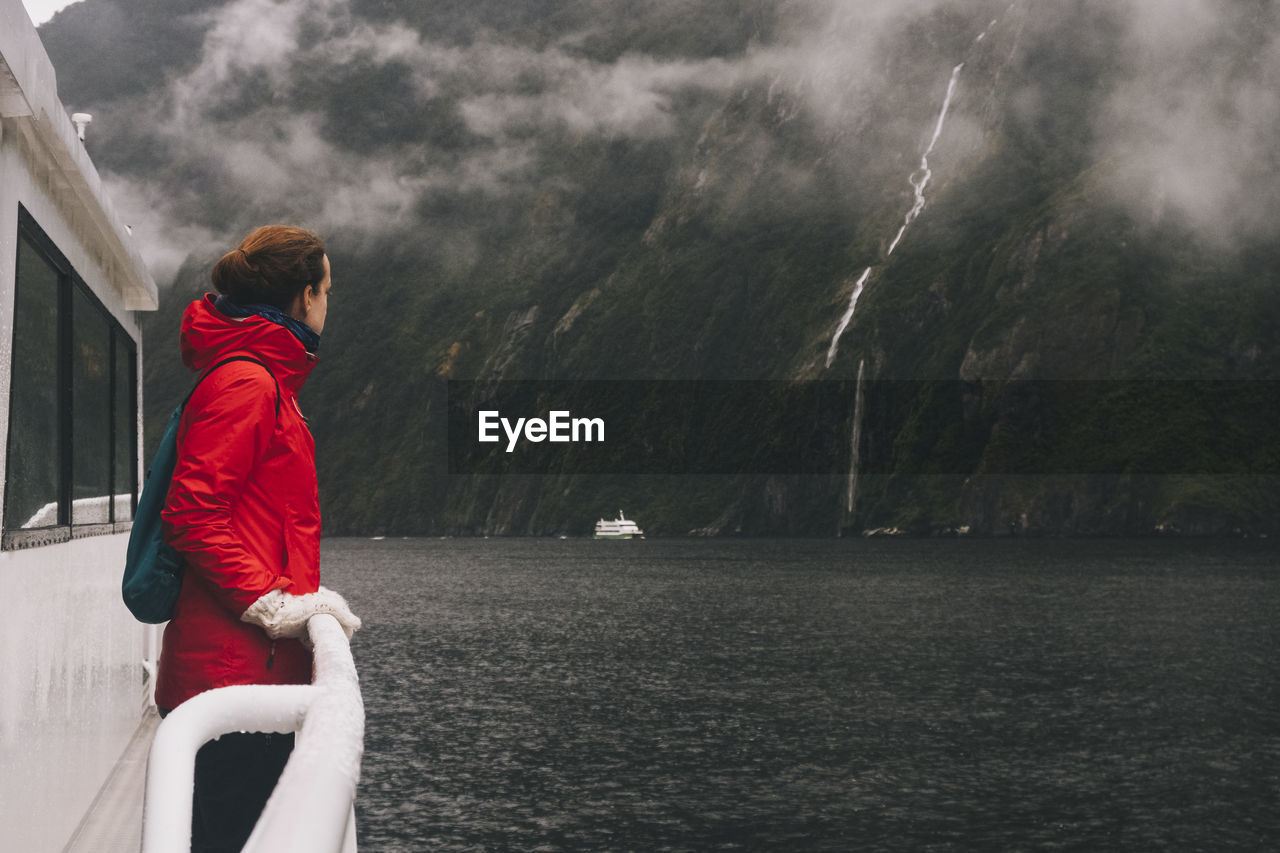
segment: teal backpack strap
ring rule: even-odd
[[[254,355],[248,354],[230,356],[214,364],[201,375],[178,409],[179,415],[204,379],[214,372],[217,368],[229,363],[239,361],[247,361],[256,363],[263,367],[272,378],[276,386],[276,394],[275,415],[278,421],[281,401],[281,394],[278,381],[266,363]]]
[[[127,607],[140,622],[155,624],[170,620],[182,581],[183,565],[180,554],[164,541],[161,518],[177,457],[177,434],[184,410],[199,384],[220,366],[235,361],[252,361],[265,368],[276,384],[275,416],[278,423],[281,399],[279,384],[269,367],[260,359],[251,355],[235,355],[215,363],[199,378],[184,400],[172,413],[148,469],[131,528],[122,583],[122,595]]]

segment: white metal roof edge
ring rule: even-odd
[[[159,302],[156,283],[104,190],[101,179],[58,96],[55,71],[35,28],[20,0],[0,0],[0,119],[11,119],[20,125],[28,125],[50,166],[61,174],[72,199],[54,199],[61,204],[71,203],[85,213],[92,226],[92,237],[100,242],[110,260],[104,271],[113,286],[121,290],[127,310],[154,310]]]

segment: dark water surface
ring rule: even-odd
[[[1237,542],[766,540],[337,540],[324,540],[326,582],[345,593],[366,624],[354,644],[367,710],[366,753],[357,806],[361,850],[1152,850],[1280,849],[1279,551]]]

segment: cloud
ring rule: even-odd
[[[468,45],[434,43],[401,22],[372,22],[356,16],[347,0],[235,0],[200,16],[206,30],[199,60],[183,74],[164,81],[150,96],[128,106],[134,139],[143,138],[168,162],[147,164],[147,171],[116,169],[112,184],[133,218],[152,236],[143,241],[144,254],[163,281],[191,240],[233,242],[247,227],[277,218],[298,221],[355,237],[392,236],[414,225],[415,207],[425,193],[441,190],[502,196],[534,180],[546,132],[657,140],[674,131],[673,101],[686,91],[717,91],[738,83],[746,65],[717,59],[662,59],[633,53],[606,63],[576,53],[572,37],[536,48],[481,33]],[[408,138],[375,146],[344,144],[344,128],[367,132],[367,116],[343,114],[335,104],[360,102],[361,93],[341,91],[346,68],[406,68],[409,87],[396,107],[412,122],[434,103],[432,121],[455,121],[476,140],[457,151],[442,151],[429,140]],[[317,79],[315,98],[298,95],[299,80]]]
[[[1127,73],[1098,116],[1099,156],[1114,174],[1117,198],[1145,218],[1177,217],[1202,234],[1222,242],[1273,231],[1280,200],[1276,179],[1275,139],[1280,127],[1280,42],[1274,35],[1274,19],[1260,7],[1238,3],[1231,12],[1206,0],[1151,0],[1128,5],[1126,40],[1129,48]]]
[[[166,283],[171,281],[185,259],[193,253],[225,249],[225,236],[199,224],[193,223],[176,208],[170,189],[162,183],[107,172],[102,175],[107,194],[124,223],[130,228],[132,238],[157,282]]]
[[[462,100],[461,112],[469,128],[479,136],[497,138],[559,124],[578,135],[597,133],[643,139],[667,136],[674,132],[673,97],[689,90],[722,91],[741,81],[745,74],[743,66],[715,59],[696,61],[661,61],[648,56],[626,55],[610,65],[568,56],[554,49],[544,52],[498,50],[508,67],[515,66],[523,72],[505,77],[537,77],[542,91],[525,95],[508,84],[513,80],[493,80],[493,89]]]
[[[204,16],[212,23],[206,33],[200,62],[194,70],[171,83],[170,91],[174,123],[185,126],[199,121],[205,110],[222,98],[240,71],[247,71],[260,78],[266,78],[277,86],[290,58],[298,50],[298,38],[304,14],[316,4],[331,7],[335,4],[329,0],[288,0],[278,3],[271,0],[236,0]]]
[[[588,48],[612,27],[642,28],[620,4],[603,4],[584,29],[535,38],[477,27],[467,39],[435,40],[404,21],[363,19],[348,0],[235,0],[198,15],[206,33],[198,60],[181,74],[158,82],[150,95],[121,106],[134,149],[155,150],[154,159],[108,170],[119,205],[147,236],[140,240],[161,281],[189,246],[233,242],[248,227],[270,220],[300,221],[362,241],[420,232],[423,200],[476,193],[499,204],[518,204],[542,185],[566,185],[578,180],[562,149],[593,138],[672,146],[734,93],[764,90],[777,122],[745,129],[744,150],[772,151],[775,127],[803,114],[823,137],[826,157],[854,173],[873,157],[883,164],[881,184],[912,168],[928,139],[951,66],[978,53],[976,38],[993,17],[1024,20],[1034,28],[1067,27],[1066,13],[1051,3],[1026,0],[957,3],[953,0],[778,0],[754,38],[718,55],[659,55],[634,48],[601,53]],[[1226,15],[1210,0],[1141,0],[1112,13],[1123,21],[1122,82],[1082,113],[1095,129],[1095,158],[1111,166],[1117,198],[1139,210],[1175,210],[1198,227],[1222,233],[1263,218],[1274,200],[1259,188],[1280,114],[1280,48],[1239,13]],[[932,163],[942,179],[955,151],[981,152],[989,123],[969,109],[962,90]],[[1042,80],[1009,81],[1012,108],[1030,126],[1054,103],[1043,99]],[[672,27],[671,16],[691,14],[689,4],[658,4],[635,14],[662,15],[661,27]],[[771,170],[804,183],[803,163],[769,161]],[[961,89],[981,84],[977,62],[966,68]],[[909,101],[887,101],[890,90],[920,93]],[[909,192],[905,172],[889,192]]]

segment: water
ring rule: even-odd
[[[1280,713],[1277,709],[1277,608],[1280,598],[1277,552],[1241,543],[954,541],[675,541],[495,540],[325,540],[326,581],[346,594],[366,623],[354,646],[367,708],[366,754],[357,807],[363,850],[828,850],[1277,849],[1280,845]]]

